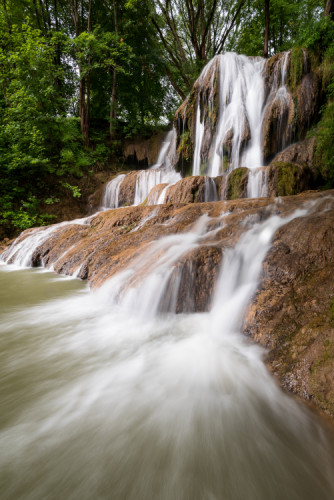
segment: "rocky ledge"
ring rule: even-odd
[[[279,229],[274,236],[272,246],[265,259],[258,290],[246,314],[243,329],[244,333],[266,348],[268,364],[284,388],[312,402],[324,412],[334,418],[334,191],[314,192],[274,199],[236,200],[205,203],[170,203],[165,205],[128,207],[98,213],[85,220],[56,226],[52,231],[46,228],[25,231],[15,242],[20,243],[33,233],[49,231],[47,238],[36,247],[32,255],[32,265],[52,267],[57,273],[75,274],[82,279],[87,279],[93,288],[101,285],[116,273],[130,267],[155,242],[164,237],[189,231],[197,224],[200,216],[205,216],[206,228],[198,243],[181,255],[175,266],[179,282],[178,296],[173,306],[174,312],[204,311],[208,309],[220,263],[226,249],[234,246],[243,232],[253,224],[266,219],[272,214],[285,216],[302,207],[309,209],[307,215],[296,218]],[[149,264],[134,278],[137,282],[151,270]],[[166,303],[163,310],[170,310],[171,305]]]

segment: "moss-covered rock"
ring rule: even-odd
[[[306,51],[300,47],[293,47],[290,52],[289,70],[288,83],[290,88],[293,93],[301,82],[305,69],[307,69],[305,61],[306,57]]]
[[[247,195],[248,171],[248,169],[244,167],[239,167],[230,173],[228,177],[227,184],[227,199],[232,200],[240,198],[245,198]]]
[[[293,163],[276,161],[271,163],[269,170],[269,196],[288,196],[297,194],[310,188],[312,176],[310,169]]]

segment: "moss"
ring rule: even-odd
[[[301,191],[300,182],[301,174],[301,170],[299,166],[295,164],[286,162],[275,162],[271,165],[274,170],[274,182],[275,186],[276,196],[284,196],[295,195]]]
[[[247,185],[248,175],[248,169],[245,167],[240,167],[231,172],[228,178],[227,199],[230,200],[241,198],[243,197]]]
[[[291,49],[290,56],[289,84],[290,87],[293,93],[301,81],[303,74],[304,60],[304,56],[303,49],[299,47],[295,47]]]
[[[180,135],[178,150],[179,154],[186,160],[189,160],[192,154],[192,146],[191,142],[190,131],[186,130],[184,133]]]

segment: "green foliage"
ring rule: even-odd
[[[326,183],[328,188],[333,187],[334,185],[334,107],[334,100],[331,100],[325,108],[321,119],[317,126],[316,131],[315,165],[317,171],[322,177]]]
[[[62,186],[71,191],[72,194],[74,198],[79,198],[81,197],[81,193],[79,188],[78,186],[74,186],[66,182],[61,182]]]
[[[22,202],[20,207],[17,209],[13,207],[11,200],[7,197],[0,199],[0,225],[1,225],[9,229],[13,227],[19,230],[23,230],[32,227],[48,224],[52,221],[53,217],[52,215],[44,214],[40,214],[38,207],[38,201],[35,196],[30,196],[26,201]]]
[[[191,134],[189,130],[186,130],[180,137],[180,143],[179,141],[178,151],[182,156],[185,160],[189,160],[192,154]]]
[[[292,163],[284,162],[274,162],[271,167],[274,172],[274,183],[276,191],[276,196],[288,196],[298,194],[301,190],[301,181],[302,173],[301,168],[297,165]]]

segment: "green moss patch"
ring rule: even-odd
[[[304,56],[303,49],[299,47],[295,47],[291,49],[290,56],[290,61],[289,82],[289,86],[292,92],[294,92],[300,83],[303,76]]]
[[[301,168],[297,165],[292,163],[280,162],[274,162],[271,166],[271,176],[273,179],[276,196],[286,196],[298,194],[300,192],[304,189],[304,184],[302,179],[303,173]]]
[[[240,167],[231,172],[228,178],[227,197],[228,200],[238,199],[244,197],[247,188],[248,174],[248,169],[245,167]]]

